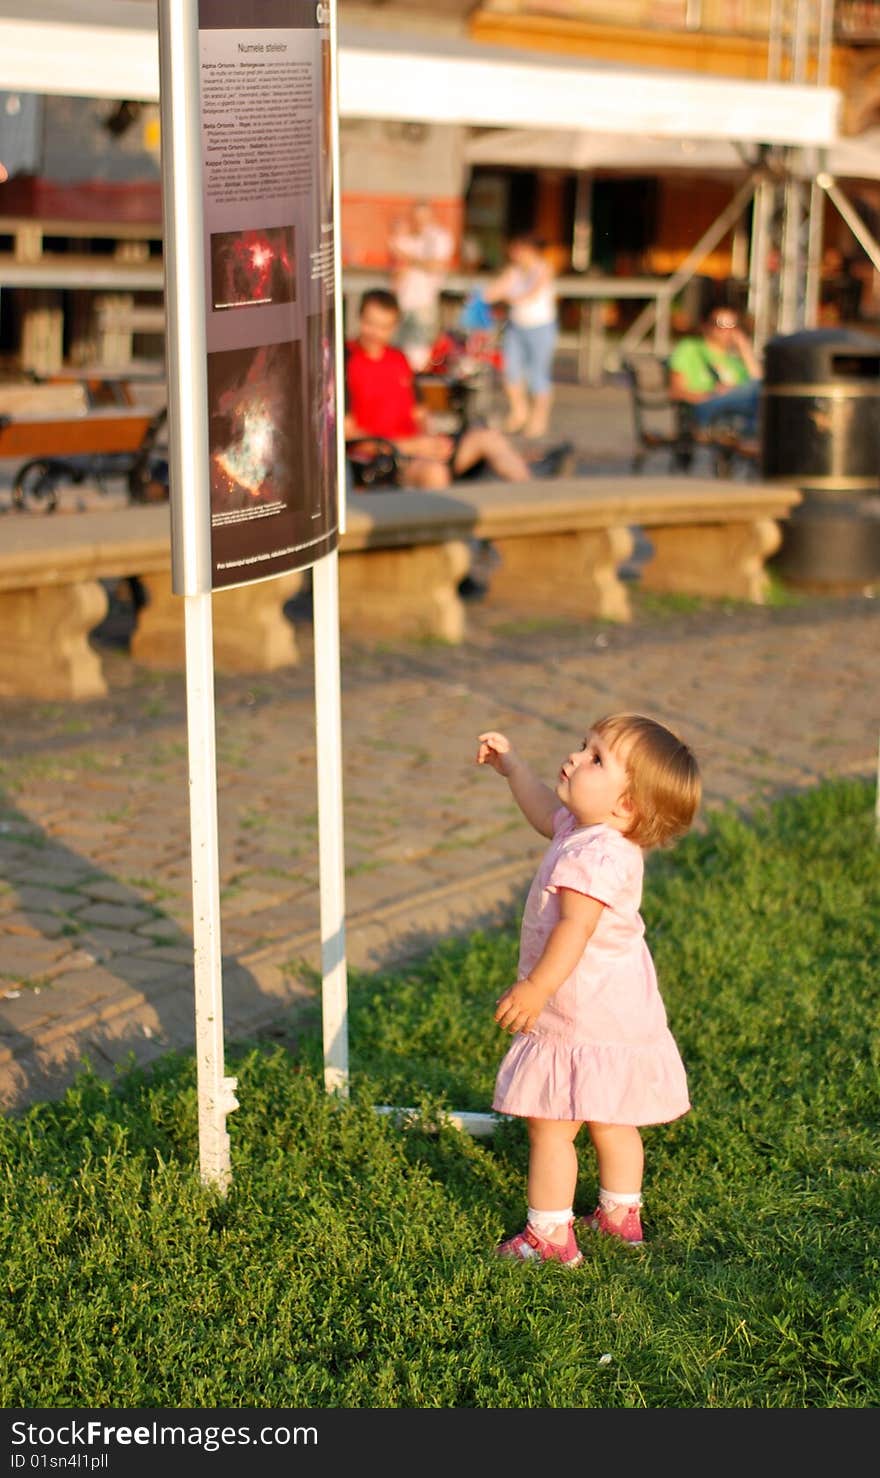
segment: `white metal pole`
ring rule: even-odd
[[[821,266],[823,253],[825,196],[817,182],[815,174],[809,185],[809,207],[804,305],[804,326],[811,329],[818,325],[821,287]]]
[[[312,567],[317,775],[318,795],[320,907],[322,977],[322,1017],[325,1089],[347,1098],[349,1083],[343,812],[338,556],[335,549]],[[335,325],[335,398],[337,429],[337,487],[339,530],[344,532],[346,500],[345,473],[342,279],[341,275],[337,60],[336,0],[330,0],[331,83],[331,146],[332,156]]]
[[[342,773],[338,585],[338,555],[335,550],[312,567],[313,602],[317,771],[318,779],[320,905],[322,967],[322,1010],[325,1089],[347,1098],[349,1086]]]
[[[239,1106],[234,1093],[237,1079],[224,1076],[223,1000],[214,704],[212,598],[209,593],[185,597],[186,675],[194,953],[195,1010],[200,1172],[203,1180],[226,1192],[231,1178],[230,1145],[225,1116]]]
[[[771,223],[778,186],[772,178],[768,177],[761,180],[757,188],[753,213],[750,273],[749,310],[753,321],[753,338],[756,351],[761,354],[767,339],[776,331],[776,316],[773,308],[776,286],[768,259],[771,246]]]
[[[184,600],[194,954],[194,970],[200,1173],[203,1181],[225,1191],[231,1178],[226,1114],[236,1108],[235,1079],[224,1077],[222,989],[213,664],[204,251],[201,175],[200,93],[197,0],[160,0],[159,17],[164,237],[173,585]]]
[[[593,177],[591,172],[582,169],[578,171],[576,178],[576,189],[572,238],[571,263],[572,271],[585,272],[591,267],[593,250],[592,234],[592,211]]]
[[[802,279],[801,227],[804,214],[802,199],[803,186],[801,181],[795,176],[793,162],[796,150],[786,149],[785,182],[783,188],[783,220],[780,281],[780,307],[777,328],[782,334],[791,334],[799,327],[804,327],[799,292]]]
[[[825,192],[840,215],[868,256],[876,270],[880,271],[880,244],[843,191],[838,186],[833,176],[822,172],[817,178],[817,184]]]

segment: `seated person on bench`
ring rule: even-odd
[[[346,440],[372,436],[392,442],[404,460],[398,481],[406,487],[437,490],[447,488],[453,480],[485,466],[501,481],[526,482],[533,476],[529,465],[500,431],[489,427],[468,427],[454,436],[431,434],[427,429],[427,414],[416,398],[413,370],[403,352],[391,345],[401,316],[395,295],[383,289],[370,289],[361,298],[357,338],[346,345]]]
[[[685,337],[675,346],[669,360],[669,389],[672,398],[687,405],[693,425],[698,429],[724,426],[739,430],[744,438],[751,440],[757,436],[762,370],[750,340],[741,327],[736,309],[720,306],[709,311],[702,325],[701,334]]]

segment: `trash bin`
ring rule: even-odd
[[[777,336],[765,344],[761,426],[761,466],[763,479],[798,486],[803,500],[784,523],[781,548],[772,563],[784,577],[806,586],[857,590],[880,580],[880,338],[867,333],[828,328]]]

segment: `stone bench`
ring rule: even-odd
[[[101,696],[108,690],[99,652],[88,638],[108,612],[106,581],[138,576],[146,596],[131,639],[131,656],[140,664],[156,668],[182,668],[185,660],[184,601],[172,592],[170,510],[166,503],[69,514],[9,516],[4,522],[0,564],[0,695],[77,699]],[[474,514],[461,504],[438,494],[376,494],[369,507],[350,508],[346,533],[341,537],[340,624],[371,635],[417,636],[428,632],[454,642],[464,637],[464,607],[456,589],[469,564],[468,529]],[[306,574],[298,572],[215,592],[211,602],[215,666],[218,672],[269,671],[298,662],[295,628],[283,608],[303,585]]]
[[[653,479],[637,476],[570,479],[515,485],[479,482],[444,492],[377,492],[351,496],[339,546],[340,624],[343,632],[368,639],[429,636],[456,643],[466,637],[466,607],[457,589],[470,564],[470,540],[489,539],[500,555],[486,600],[535,613],[542,611],[626,621],[631,615],[628,588],[618,571],[634,550],[633,527],[644,527],[655,551],[640,576],[645,589],[763,602],[768,584],[765,562],[780,544],[779,522],[801,498],[797,490],[781,486],[669,477]],[[0,694],[50,698],[89,698],[107,692],[99,652],[88,639],[109,608],[104,580],[138,576],[148,601],[139,609],[130,649],[135,662],[158,668],[184,667],[184,601],[171,592],[169,508],[166,504],[5,520],[0,565]],[[212,602],[215,666],[219,672],[267,671],[298,662],[296,632],[283,607],[306,579],[301,572],[216,592]]]
[[[642,589],[763,603],[770,585],[765,563],[781,544],[780,523],[802,499],[793,487],[678,474],[652,478],[643,475],[569,478],[522,485],[477,484],[467,492],[476,512],[472,533],[493,543],[502,561],[493,573],[487,600],[566,612],[626,621],[631,615],[628,587],[618,573],[634,551],[634,528],[643,528],[654,550],[638,577]]]

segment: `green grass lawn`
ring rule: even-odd
[[[86,1072],[64,1098],[0,1122],[4,1352],[0,1401],[5,1407],[556,1408],[870,1408],[880,1406],[880,1145],[878,1141],[878,967],[880,956],[880,846],[874,837],[873,786],[853,779],[788,798],[746,821],[724,812],[672,851],[649,858],[643,911],[671,1023],[689,1071],[693,1111],[680,1122],[646,1130],[646,1244],[641,1250],[594,1240],[580,1269],[497,1262],[492,1244],[523,1222],[527,1149],[523,1124],[509,1120],[489,1142],[447,1128],[401,1127],[373,1111],[379,1103],[486,1110],[506,1040],[491,1020],[495,996],[515,978],[516,930],[451,943],[402,972],[350,978],[351,1099],[342,1103],[323,1092],[318,1015],[281,1045],[249,1044],[227,1053],[227,1071],[238,1074],[241,1108],[230,1117],[233,1181],[225,1201],[200,1186],[194,1059],[172,1056],[148,1073],[129,1071],[109,1085]],[[576,1209],[593,1209],[597,1186],[588,1143],[584,1143]]]

